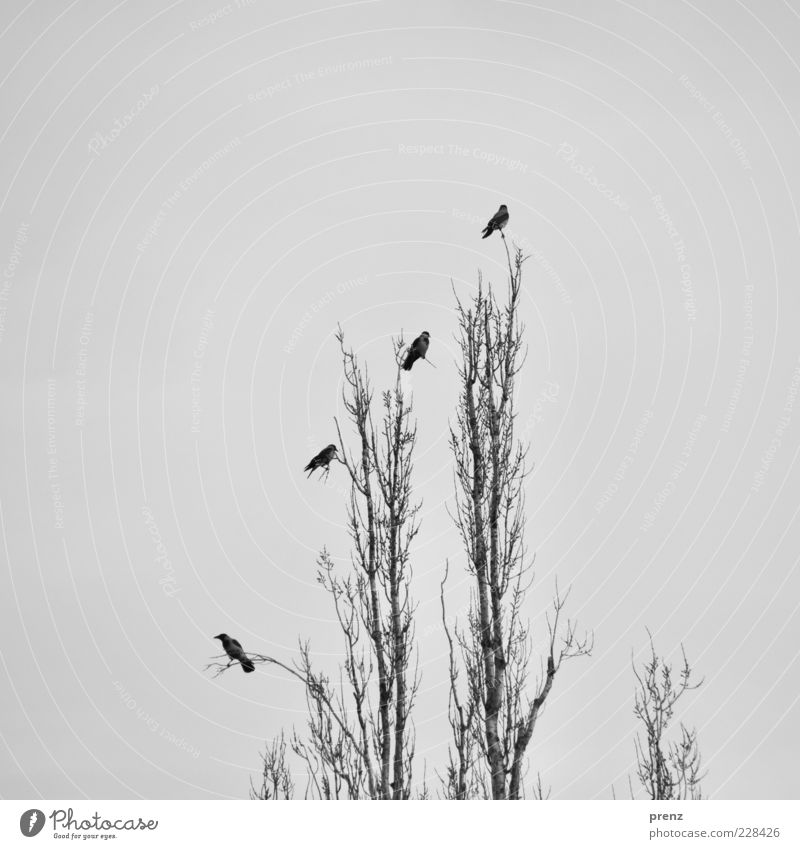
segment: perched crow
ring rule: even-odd
[[[337,458],[337,454],[338,450],[336,444],[330,444],[312,458],[303,471],[309,471],[308,478],[316,469],[323,468],[327,473],[329,470],[329,466],[332,461]]]
[[[421,335],[412,342],[402,366],[404,370],[410,371],[414,363],[420,358],[425,359],[430,343],[430,335],[428,331],[423,331]]]
[[[245,654],[241,645],[236,639],[230,637],[226,634],[222,633],[213,638],[221,641],[223,649],[231,660],[238,660],[240,663],[245,673],[253,672],[255,669],[253,662]]]
[[[507,225],[509,219],[509,215],[506,204],[502,204],[499,208],[497,212],[489,221],[487,225],[483,231],[482,238],[486,238],[492,234],[495,230],[500,231]]]

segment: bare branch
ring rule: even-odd
[[[700,784],[703,778],[697,732],[680,723],[680,740],[668,741],[666,734],[679,701],[684,694],[701,686],[703,682],[691,683],[692,671],[682,645],[682,663],[677,682],[674,678],[673,667],[657,655],[649,632],[650,644],[650,658],[639,668],[631,660],[637,685],[634,704],[634,713],[644,727],[644,741],[639,735],[633,740],[637,763],[637,778],[650,799],[702,799]]]

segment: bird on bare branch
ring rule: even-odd
[[[414,363],[419,359],[426,359],[426,355],[430,344],[430,335],[428,331],[423,331],[420,336],[415,339],[409,348],[408,352],[402,365],[403,370],[410,371]]]
[[[336,444],[330,444],[312,458],[304,469],[309,473],[307,477],[310,477],[313,472],[318,469],[323,469],[326,475],[329,473],[330,463],[337,458],[338,450]]]
[[[509,220],[509,213],[506,205],[502,203],[496,213],[489,221],[483,231],[482,236],[483,239],[487,238],[495,231],[502,232]]]
[[[245,673],[254,672],[255,666],[245,653],[240,643],[223,632],[213,638],[220,640],[223,649],[232,662],[239,661]]]

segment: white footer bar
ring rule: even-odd
[[[353,803],[290,802],[129,800],[71,801],[0,801],[0,843],[3,847],[70,844],[151,847],[313,847],[358,849],[375,845],[376,849],[424,849],[435,844],[447,847],[534,846],[550,849],[608,846],[618,849],[652,847],[800,847],[800,804],[796,801],[712,801],[688,802],[600,801],[533,801],[512,803],[415,801],[396,803],[357,802]]]

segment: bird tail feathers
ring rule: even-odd
[[[248,658],[243,658],[240,662],[243,669],[245,673],[249,673],[255,671],[255,666],[253,662]]]

